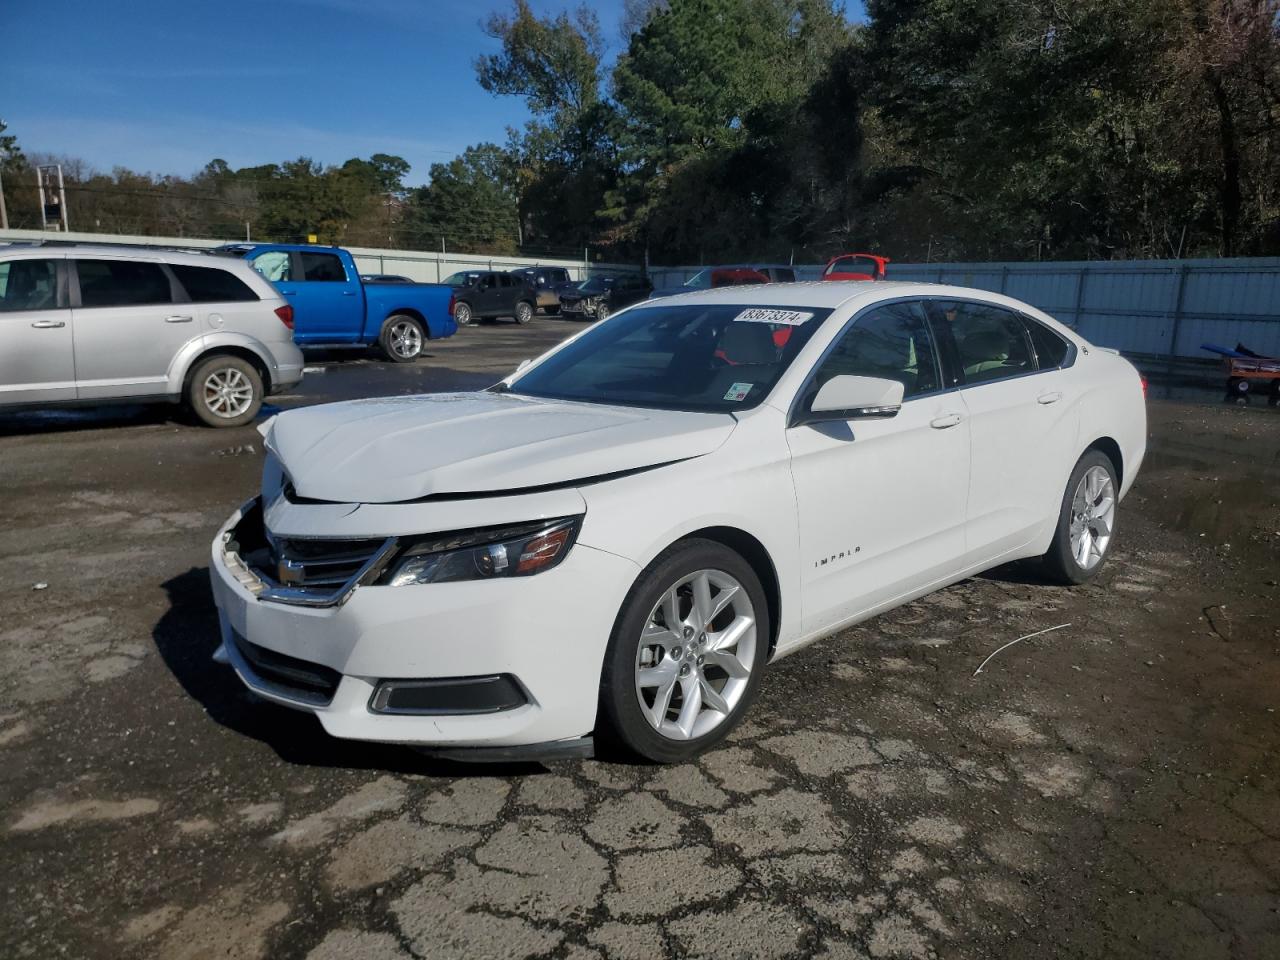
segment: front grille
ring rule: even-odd
[[[391,538],[321,539],[274,536],[265,528],[261,504],[258,500],[231,532],[226,547],[229,552],[238,555],[251,572],[264,584],[261,599],[302,605],[325,606],[340,602],[362,579],[375,575],[395,544]]]
[[[284,696],[317,705],[329,705],[341,679],[341,674],[333,669],[269,650],[252,643],[233,631],[232,638],[237,650],[258,678]]]

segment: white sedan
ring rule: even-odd
[[[1135,368],[1113,351],[1093,346],[1040,311],[1004,296],[955,287],[884,283],[758,285],[681,295],[636,305],[566,341],[485,392],[353,401],[284,412],[268,424],[262,492],[231,517],[212,543],[212,579],[223,635],[218,653],[260,697],[314,713],[338,737],[417,744],[448,755],[484,758],[585,755],[603,728],[640,756],[662,763],[686,759],[723,739],[757,695],[766,664],[871,616],[1001,563],[1038,556],[1054,580],[1076,584],[1097,575],[1113,542],[1117,509],[1144,460],[1146,430],[1143,388]]]

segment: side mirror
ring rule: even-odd
[[[808,410],[798,416],[797,425],[809,423],[895,417],[900,410],[904,394],[903,384],[893,380],[871,377],[840,375],[828,380],[819,390]]]

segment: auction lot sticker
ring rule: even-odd
[[[734,322],[748,322],[792,326],[798,326],[813,318],[814,314],[810,312],[804,312],[762,308],[751,308],[744,311],[734,318]]]
[[[741,401],[746,399],[754,384],[738,382],[731,385],[724,397],[724,401]]]

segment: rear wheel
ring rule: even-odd
[[[204,424],[215,427],[235,427],[250,423],[259,412],[264,394],[262,378],[252,364],[242,358],[226,354],[214,356],[200,362],[192,372],[187,391],[187,405]]]
[[[689,540],[668,549],[642,573],[624,603],[608,647],[601,685],[601,716],[625,746],[645,759],[660,763],[682,762],[720,742],[737,724],[755,698],[767,654],[770,625],[766,598],[755,572],[740,555],[713,541]]]
[[[521,301],[516,304],[514,317],[517,323],[522,324],[527,324],[532,321],[534,313],[533,305],[525,301]]]
[[[1115,467],[1109,457],[1097,450],[1090,450],[1081,457],[1072,473],[1062,500],[1056,533],[1049,550],[1042,558],[1046,571],[1052,579],[1065,584],[1080,584],[1092,579],[1099,573],[1107,557],[1114,535],[1118,497],[1118,485]]]
[[[384,325],[380,340],[380,344],[387,357],[395,362],[412,362],[421,355],[426,338],[421,325],[416,319],[405,315],[394,315]]]

